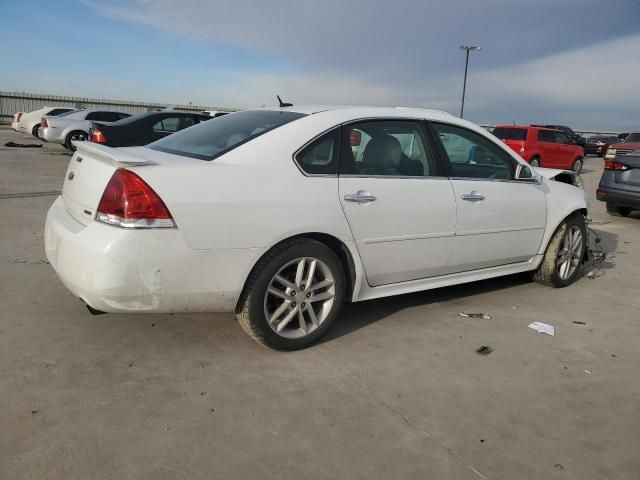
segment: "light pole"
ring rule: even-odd
[[[466,52],[466,56],[465,67],[463,88],[461,108],[460,117],[463,118],[464,110],[464,106],[466,90],[467,74],[468,70],[469,56],[470,51],[480,51],[482,48],[482,46],[463,45],[458,48]]]

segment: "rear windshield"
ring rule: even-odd
[[[626,143],[631,143],[640,142],[640,133],[634,133],[636,132],[629,134],[624,141]]]
[[[211,160],[231,150],[236,147],[280,126],[302,117],[306,115],[300,113],[284,111],[259,111],[244,111],[222,116],[183,130],[150,144],[148,148],[179,155],[205,160]]]
[[[521,128],[502,128],[498,127],[493,130],[493,135],[502,140],[520,140],[524,141],[527,137],[527,129]]]

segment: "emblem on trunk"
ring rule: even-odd
[[[74,179],[75,175],[73,171],[69,172],[68,176],[68,180],[70,181]]]

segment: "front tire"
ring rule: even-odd
[[[587,241],[586,225],[583,215],[573,215],[564,220],[553,235],[548,245],[542,262],[533,275],[534,280],[545,285],[557,288],[565,287],[576,281],[580,274],[582,262],[586,251]]]
[[[313,344],[325,334],[338,315],[344,300],[346,279],[339,257],[329,247],[315,240],[304,238],[297,238],[283,242],[267,253],[258,263],[250,275],[237,307],[236,316],[238,321],[247,334],[259,343],[277,350],[296,350],[305,348]]]
[[[532,167],[539,167],[541,166],[539,157],[535,156],[529,162]]]
[[[615,216],[627,217],[631,212],[633,210],[629,207],[624,207],[609,203],[606,203],[606,209],[609,214]]]
[[[576,158],[572,166],[572,171],[578,174],[582,171],[584,160],[582,157]]]

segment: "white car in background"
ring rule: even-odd
[[[87,142],[80,143],[68,166],[61,196],[52,204],[46,219],[45,246],[47,257],[63,283],[95,312],[235,312],[241,326],[256,340],[275,349],[292,350],[306,347],[317,341],[335,320],[344,301],[354,302],[530,271],[537,280],[553,287],[564,287],[578,279],[587,244],[587,196],[571,172],[530,168],[519,156],[482,128],[446,113],[420,109],[359,107],[292,107],[269,110],[243,111],[194,126],[143,147],[111,148]]]
[[[93,109],[81,109],[54,116],[47,115],[42,117],[39,133],[39,137],[47,142],[60,144],[73,151],[75,150],[74,142],[87,140],[89,137],[89,131],[93,121],[106,122],[115,122],[124,118],[131,116],[131,114],[123,112]]]
[[[19,121],[24,113],[25,112],[17,112],[13,114],[13,116],[11,126],[11,127],[13,130],[17,131]]]
[[[75,110],[74,108],[62,107],[48,107],[46,106],[31,112],[23,112],[16,120],[15,127],[14,129],[19,132],[31,134],[37,138],[38,136],[42,117],[46,115],[55,116]]]

